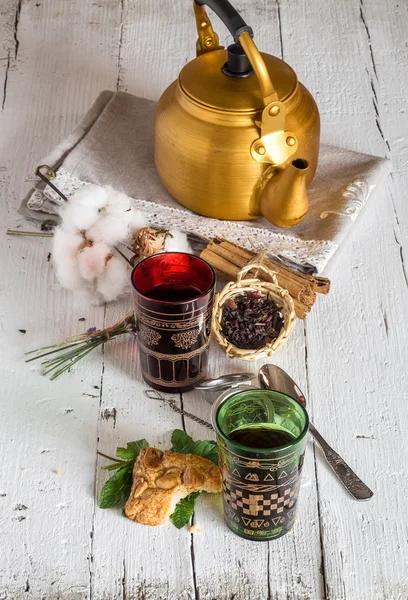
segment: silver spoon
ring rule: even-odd
[[[210,379],[206,379],[202,381],[198,384],[194,386],[196,390],[197,389],[209,391],[216,391],[223,390],[237,386],[243,383],[246,383],[254,379],[254,373],[234,373],[221,376],[217,378]]]
[[[369,500],[373,495],[372,491],[356,474],[325,440],[310,421],[309,426],[310,432],[319,444],[329,465],[342,483],[353,497],[355,500]],[[289,375],[282,369],[275,365],[267,364],[262,366],[258,373],[259,383],[263,389],[271,389],[283,392],[297,400],[306,407],[306,400],[300,389]]]

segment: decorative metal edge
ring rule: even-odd
[[[144,311],[155,314],[160,314],[164,316],[168,316],[172,317],[179,316],[183,316],[193,314],[200,311],[203,311],[204,307],[195,308],[192,310],[179,313],[165,313],[160,311],[150,309],[143,305],[139,302],[136,296],[135,302],[136,306],[142,311]],[[206,303],[207,305],[212,304],[212,296],[214,295],[214,291]],[[211,312],[211,307],[204,308],[206,312]],[[196,302],[196,300],[192,300],[191,302]],[[196,318],[195,316],[190,318]]]
[[[171,362],[176,362],[179,360],[187,360],[195,356],[201,355],[208,347],[210,343],[210,339],[208,339],[201,347],[195,350],[188,353],[176,354],[172,354],[160,353],[152,350],[146,347],[143,343],[139,341],[139,345],[140,349],[148,355],[158,359],[159,360],[167,360]]]
[[[144,324],[161,330],[184,329],[190,329],[199,325],[211,318],[212,309],[208,309],[205,313],[191,319],[181,320],[168,320],[154,319],[146,316],[142,313],[138,313],[138,319]]]

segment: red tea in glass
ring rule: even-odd
[[[135,314],[138,325],[138,337],[143,378],[151,387],[165,392],[184,391],[192,389],[205,375],[211,328],[211,318],[215,281],[214,270],[203,260],[188,253],[169,252],[154,255],[143,260],[133,269],[131,278]]]

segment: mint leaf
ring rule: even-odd
[[[209,460],[218,466],[218,450],[216,442],[208,440],[201,441],[193,442],[190,452],[193,454],[200,456]]]
[[[171,440],[172,444],[171,451],[180,453],[185,454],[191,453],[191,447],[194,443],[191,437],[184,431],[176,428],[173,432]]]
[[[101,469],[106,470],[117,470],[130,465],[131,466],[133,467],[134,461],[122,461],[113,463],[106,465],[101,467]]]
[[[116,451],[116,456],[124,459],[136,461],[141,449],[149,446],[148,442],[144,439],[136,441],[127,443],[126,448],[118,447]]]
[[[213,441],[207,440],[194,442],[192,438],[184,431],[177,429],[172,433],[172,451],[184,454],[194,454],[206,458],[218,466],[218,455],[217,444]]]
[[[127,443],[126,448],[118,447],[116,451],[117,456],[127,460],[108,465],[102,468],[106,470],[117,470],[105,484],[101,491],[99,504],[100,508],[111,508],[124,505],[130,493],[132,484],[132,472],[134,464],[142,448],[149,446],[148,442],[144,439]]]
[[[200,492],[193,492],[183,499],[177,504],[173,513],[170,518],[174,526],[179,529],[186,525],[190,520],[194,510],[195,501],[200,494]]]
[[[132,462],[130,464],[119,470],[111,476],[105,484],[101,491],[99,503],[100,508],[111,508],[124,505],[130,494],[132,483]]]

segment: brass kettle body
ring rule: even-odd
[[[299,158],[307,161],[308,167],[304,175],[305,184],[309,186],[317,167],[320,131],[320,120],[316,103],[305,87],[300,83],[291,67],[276,57],[258,52],[252,38],[252,31],[227,0],[195,1],[194,6],[198,34],[197,57],[185,65],[176,81],[171,84],[158,101],[155,118],[155,163],[161,181],[172,196],[182,205],[199,214],[219,219],[246,220],[264,216],[279,226],[273,204],[280,202],[273,181],[282,170]],[[202,4],[207,4],[220,16],[233,35],[236,43],[226,50],[221,47]]]

